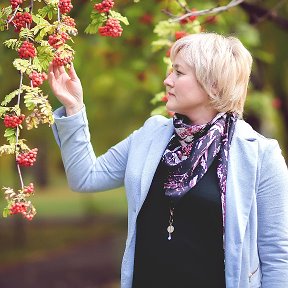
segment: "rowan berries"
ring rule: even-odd
[[[32,166],[33,166],[35,161],[36,161],[36,158],[38,150],[39,149],[36,148],[32,149],[27,152],[23,152],[17,155],[16,160],[17,163],[21,166],[27,167]]]
[[[76,24],[74,19],[69,16],[66,16],[62,18],[63,23],[68,26],[73,27],[73,28],[76,27]]]
[[[13,23],[15,27],[15,32],[20,32],[21,28],[26,27],[32,23],[32,18],[31,14],[27,12],[21,13],[22,12],[17,12],[13,20]]]
[[[44,72],[40,73],[36,71],[31,71],[33,72],[29,75],[29,79],[30,78],[32,82],[32,86],[34,87],[38,87],[43,84],[44,81],[48,79],[48,77],[46,73]]]
[[[34,58],[37,54],[36,50],[33,44],[28,41],[24,41],[21,46],[18,50],[19,57],[22,58],[28,59],[29,58]]]
[[[66,66],[66,65],[71,63],[73,60],[73,59],[72,55],[70,55],[63,57],[60,52],[56,52],[54,55],[53,61],[52,61],[54,65],[59,66]]]
[[[61,14],[69,13],[73,7],[72,3],[71,5],[71,0],[60,0],[58,6],[60,10]]]
[[[97,12],[102,13],[109,12],[114,5],[114,1],[112,0],[103,0],[102,2],[94,5],[94,10],[99,11]]]
[[[10,215],[14,215],[19,213],[23,213],[22,214],[27,212],[27,204],[22,202],[23,203],[19,202],[15,202],[17,203],[13,203],[13,204],[10,208]]]
[[[31,194],[34,192],[34,184],[33,183],[29,183],[29,185],[28,186],[24,186],[24,193]]]
[[[14,115],[10,115],[6,114],[4,117],[4,123],[5,127],[10,128],[14,128],[20,125],[21,125],[21,124],[25,118],[25,115],[23,114],[19,116]]]
[[[98,28],[98,31],[101,36],[117,37],[121,36],[123,30],[118,19],[110,18],[107,19],[105,26],[102,26]]]
[[[12,7],[12,9],[15,9],[16,8],[23,3],[23,0],[10,0],[10,3]]]
[[[53,48],[57,49],[61,46],[66,42],[66,40],[70,39],[69,35],[67,33],[63,32],[60,34],[54,34],[49,36],[48,42]]]

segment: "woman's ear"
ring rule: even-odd
[[[217,84],[215,81],[212,85],[211,90],[213,95],[217,95],[219,91],[218,90]]]

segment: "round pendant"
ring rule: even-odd
[[[169,233],[173,233],[174,231],[174,226],[171,225],[167,227],[168,234]]]

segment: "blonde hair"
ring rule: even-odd
[[[235,112],[242,117],[252,65],[252,57],[249,52],[237,38],[231,36],[227,37],[214,33],[200,33],[186,36],[176,41],[171,50],[171,60],[175,59],[176,56],[179,52],[183,59],[194,71],[197,80],[209,96],[212,105],[218,112]]]

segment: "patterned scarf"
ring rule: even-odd
[[[187,193],[190,189],[194,187],[207,171],[215,158],[218,157],[217,171],[217,175],[219,182],[221,197],[223,229],[224,234],[225,214],[226,210],[225,206],[226,202],[226,187],[229,149],[234,131],[237,118],[237,114],[223,113],[219,113],[213,120],[206,124],[200,125],[193,125],[189,124],[189,119],[182,115],[175,114],[173,121],[175,132],[171,138],[161,159],[168,168],[168,177],[164,185],[165,194],[175,203]]]

